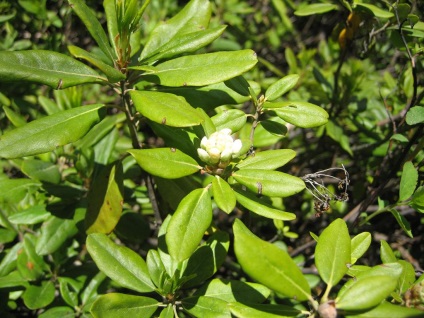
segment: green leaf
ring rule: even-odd
[[[51,254],[57,250],[70,238],[77,234],[78,232],[74,219],[63,219],[53,216],[51,216],[49,220],[44,223],[41,229],[41,234],[37,242],[36,247],[36,252],[40,255],[46,255]]]
[[[181,302],[184,309],[189,313],[195,317],[210,318],[232,318],[226,302],[222,300],[217,298],[204,296],[198,297],[190,297],[184,298]]]
[[[182,200],[172,217],[167,229],[166,238],[166,242],[168,247],[168,251],[172,258],[178,261],[184,260],[190,257],[196,249],[200,242],[205,232],[210,225],[212,220],[212,205],[210,196],[207,188],[194,190]]]
[[[277,149],[273,150],[269,150],[265,151],[255,152],[255,154],[248,157],[244,160],[237,164],[236,168],[243,169],[253,169],[274,170],[283,166],[288,162],[294,158],[296,154],[294,150],[288,149]]]
[[[175,87],[186,86],[201,86],[213,84],[225,81],[242,74],[254,67],[257,62],[256,54],[251,50],[239,50],[241,51],[218,52],[179,57],[160,64],[153,68],[151,67],[147,68],[142,66],[138,67],[131,67],[131,69],[142,70],[146,71],[141,75],[145,80],[162,85]]]
[[[184,284],[184,288],[192,287],[198,285],[216,273],[223,263],[227,255],[230,243],[229,236],[227,233],[221,231],[217,231],[210,236],[205,244],[196,249],[196,251],[189,258],[182,277],[189,277],[192,275],[196,275],[185,283]]]
[[[79,303],[78,294],[81,289],[81,283],[71,278],[65,277],[60,277],[58,278],[59,282],[59,286],[60,292],[62,298],[69,306],[74,307],[78,306]]]
[[[211,119],[215,126],[217,131],[221,130],[225,128],[229,128],[234,133],[238,131],[243,127],[247,120],[247,116],[243,111],[236,109],[228,109],[230,110],[225,110],[215,115]]]
[[[76,58],[85,60],[95,66],[103,72],[107,77],[110,83],[115,83],[125,79],[127,77],[118,70],[111,66],[98,59],[95,55],[90,53],[79,47],[70,45],[68,48],[69,52]]]
[[[158,148],[156,149],[134,149],[128,151],[136,160],[140,167],[150,174],[168,179],[175,179],[190,175],[196,172],[201,168],[194,159],[175,148]]]
[[[14,158],[39,154],[51,151],[56,148],[78,140],[87,133],[94,124],[100,120],[104,106],[97,103],[96,105],[82,106],[63,111],[43,118],[37,119],[23,126],[6,133],[0,137],[0,157],[9,158]]]
[[[155,51],[150,53],[149,56],[144,57],[141,62],[145,62],[149,63],[172,58],[179,55],[183,53],[189,53],[194,52],[212,42],[216,39],[223,33],[227,26],[219,26],[214,28],[178,35],[172,39],[172,40],[160,47]]]
[[[346,316],[352,318],[385,318],[389,317],[404,318],[417,318],[422,317],[422,311],[418,310],[419,309],[405,307],[400,305],[396,305],[388,302],[384,302],[379,305],[364,313],[358,314],[353,315],[355,316]]]
[[[394,15],[393,13],[379,8],[380,7],[375,6],[375,5],[357,2],[355,6],[360,7],[368,9],[368,11],[372,12],[373,15],[379,18],[387,19],[393,17]]]
[[[90,310],[91,314],[95,317],[108,318],[118,318],[139,317],[143,317],[147,318],[151,317],[159,306],[159,302],[152,298],[141,296],[130,295],[117,293],[108,293],[110,294],[102,295],[97,298]]]
[[[294,213],[286,212],[279,210],[275,208],[271,205],[257,197],[253,193],[234,188],[235,193],[237,201],[243,206],[252,212],[259,215],[269,218],[273,219],[286,221],[287,220],[293,220],[297,217]]]
[[[135,211],[126,211],[121,216],[118,223],[115,228],[114,231],[119,238],[127,240],[130,242],[139,243],[143,243],[149,236],[151,231],[150,230],[149,222],[146,220],[142,214]]]
[[[115,51],[116,53],[117,51],[115,40],[117,37],[119,33],[118,26],[116,8],[116,1],[114,0],[104,0],[103,5],[106,17],[108,36],[109,38],[109,42],[112,46]]]
[[[397,259],[393,251],[389,245],[386,241],[381,240],[380,243],[381,244],[380,249],[380,256],[383,263],[393,263],[397,262]]]
[[[396,288],[397,281],[390,276],[375,276],[364,278],[354,283],[348,290],[344,291],[341,297],[336,300],[336,308],[339,310],[343,310],[351,312],[358,312],[370,309],[380,304],[383,300],[389,296],[392,291]]]
[[[38,188],[41,184],[35,181],[28,179],[0,179],[0,202],[2,203],[4,202],[17,203],[24,199],[25,196],[33,189]],[[0,145],[1,143],[1,136],[0,138]]]
[[[24,160],[21,166],[21,171],[29,177],[37,181],[41,181],[50,183],[54,184],[58,184],[61,180],[61,175],[58,166],[50,162],[34,159],[27,159],[29,160]]]
[[[63,89],[69,87],[86,83],[100,83],[106,80],[97,74],[94,70],[82,63],[66,55],[51,51],[37,50],[30,50],[26,51],[0,51],[0,82],[17,82],[28,81],[47,85],[54,89]]]
[[[75,312],[74,309],[66,306],[60,306],[58,307],[53,307],[46,310],[37,317],[40,318],[55,318],[59,317],[66,318],[70,318],[75,316]]]
[[[42,308],[47,306],[52,303],[55,297],[55,289],[54,285],[52,281],[42,281],[40,285],[30,285],[25,291],[22,296],[25,306],[32,310]]]
[[[174,318],[174,313],[173,306],[172,304],[168,304],[168,306],[162,309],[162,310],[160,314],[159,318]]]
[[[407,112],[406,117],[406,121],[408,125],[413,125],[417,124],[422,123],[424,122],[424,107],[422,106],[414,106]]]
[[[280,118],[275,116],[276,117],[271,117],[267,119],[261,121],[260,124],[266,131],[278,137],[284,137],[287,133],[287,131],[286,122]]]
[[[349,290],[352,286],[362,279],[379,276],[390,276],[393,280],[397,282],[402,273],[403,269],[402,265],[397,262],[393,263],[390,263],[378,265],[371,268],[368,268],[362,271],[358,271],[355,276],[344,284],[338,294],[338,298],[343,297],[344,293]]]
[[[8,119],[15,127],[19,127],[25,125],[27,122],[25,118],[20,114],[19,114],[11,109],[13,108],[4,106],[2,108],[5,114]]]
[[[284,101],[286,102],[265,103],[264,106],[265,109],[271,109],[275,111],[278,116],[287,122],[299,127],[305,128],[309,128],[316,127],[326,124],[328,120],[328,113],[322,108],[316,105],[307,102],[297,101]]]
[[[71,7],[79,17],[87,28],[89,32],[105,55],[108,59],[110,65],[112,65],[117,56],[115,51],[111,47],[109,43],[108,38],[103,28],[93,12],[85,3],[85,1],[81,0],[68,0]]]
[[[148,40],[141,53],[139,60],[144,60],[161,51],[165,51],[161,48],[167,48],[168,43],[175,43],[178,41],[175,39],[184,35],[199,31],[208,27],[211,15],[211,5],[209,1],[205,0],[195,0],[189,2],[181,11],[165,23],[158,24],[158,26],[151,32]]]
[[[124,287],[137,291],[141,293],[146,292],[150,292],[154,290],[154,286],[150,279],[145,261],[136,253],[129,248],[115,244],[106,235],[99,233],[94,233],[87,236],[87,249],[99,269],[112,279]]]
[[[351,241],[346,223],[341,219],[336,219],[321,233],[315,251],[315,260],[316,266],[321,277],[329,286],[334,286],[341,280],[348,270],[348,265],[351,261]]]
[[[0,288],[13,288],[22,287],[20,286],[26,287],[26,288],[30,286],[26,279],[23,278],[18,271],[13,271],[9,273],[10,274],[0,276]]]
[[[251,304],[264,302],[268,298],[270,294],[270,290],[266,287],[260,284],[254,283],[244,282],[235,280],[219,279],[214,279],[206,284],[205,284],[195,292],[194,296],[208,296],[218,298],[225,301],[230,303],[238,301],[245,303],[251,303]]]
[[[351,260],[350,264],[355,264],[358,259],[367,251],[371,243],[371,234],[368,232],[364,232],[357,235],[351,239]]]
[[[418,179],[418,172],[411,161],[408,161],[404,164],[400,183],[399,196],[398,202],[401,202],[406,200],[410,198],[413,194],[417,185]]]
[[[424,213],[424,188],[422,185],[420,188],[419,186],[412,196],[410,203],[410,206],[422,213]]]
[[[119,160],[118,162],[108,167],[102,168],[100,172],[93,178],[88,195],[88,201],[87,212],[85,220],[85,225],[87,234],[94,233],[103,233],[107,234],[113,231],[119,220],[122,214],[124,189],[123,180],[123,169],[122,164]]]
[[[389,210],[395,218],[398,223],[406,234],[410,237],[413,238],[413,236],[410,224],[408,220],[394,208],[390,208]]]
[[[287,253],[276,246],[270,243],[263,241],[250,232],[240,220],[236,219],[233,226],[234,236],[234,248],[237,259],[243,270],[251,277],[260,283],[284,295],[295,299],[299,301],[311,300],[310,288],[301,271]]]
[[[179,127],[188,127],[198,125],[203,121],[202,116],[181,97],[172,94],[153,91],[131,91],[130,94],[136,108],[141,114],[154,122],[168,126]]]
[[[270,85],[268,89],[266,90],[265,95],[266,100],[271,101],[272,101],[278,98],[293,88],[297,83],[299,79],[299,75],[295,74],[291,74],[284,77]]]
[[[400,294],[404,294],[408,289],[410,289],[413,284],[415,280],[415,270],[411,263],[408,262],[404,260],[399,260],[398,262],[402,267],[402,272],[399,278],[398,283],[398,287]]]
[[[214,199],[219,208],[228,214],[232,212],[236,204],[236,198],[231,188],[227,182],[219,176],[214,176],[212,183],[212,191]]]
[[[299,178],[291,175],[276,171],[271,171],[259,169],[242,169],[232,173],[232,175],[236,181],[245,186],[251,191],[260,195],[264,195],[274,197],[285,197],[293,195],[302,191],[305,187],[304,182]]]
[[[148,268],[149,274],[152,281],[158,288],[162,288],[161,283],[161,279],[162,277],[166,272],[165,268],[162,262],[158,251],[151,248],[148,252],[146,259],[146,263]]]
[[[300,314],[299,310],[289,306],[280,305],[272,304],[252,304],[237,302],[232,302],[229,306],[231,312],[235,317],[242,318],[248,317],[273,318],[292,317],[296,317]]]
[[[42,222],[46,220],[51,214],[51,213],[47,211],[46,207],[43,205],[36,205],[24,210],[10,216],[9,219],[10,222],[16,224],[37,224]]]
[[[317,4],[313,4],[305,5],[301,7],[294,12],[295,15],[300,16],[306,16],[325,13],[333,10],[337,10],[338,6],[334,4],[326,3],[315,3]]]

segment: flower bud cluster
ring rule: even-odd
[[[201,160],[209,165],[221,168],[225,168],[230,162],[232,158],[236,158],[239,154],[242,147],[242,143],[240,139],[233,140],[230,129],[226,128],[209,135],[209,138],[205,137],[201,140],[200,148],[196,149]]]

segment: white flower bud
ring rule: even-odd
[[[218,166],[221,168],[225,168],[229,164],[231,159],[237,157],[242,147],[242,143],[240,139],[233,140],[231,133],[231,129],[225,128],[210,135],[209,138],[203,137],[201,141],[200,146],[197,151],[200,159],[209,165]]]

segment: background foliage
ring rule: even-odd
[[[342,316],[373,317],[395,314],[399,317],[422,317],[424,245],[422,241],[424,201],[423,174],[424,151],[423,68],[424,7],[420,1],[221,1],[79,1],[4,1],[0,1],[0,104],[0,153],[2,170],[0,176],[0,311],[2,316],[77,317],[118,317],[129,311],[142,317],[273,317],[314,316],[329,317]],[[241,150],[217,162],[202,156],[196,149],[206,147],[202,139],[227,128],[244,144]]]

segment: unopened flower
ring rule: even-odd
[[[242,142],[238,139],[234,140],[231,135],[231,129],[225,128],[210,135],[209,138],[205,137],[201,140],[200,148],[197,149],[200,159],[209,165],[224,168],[228,165],[232,158],[236,158],[239,154],[242,147]]]

